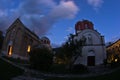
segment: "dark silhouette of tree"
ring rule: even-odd
[[[55,56],[55,60],[54,58],[55,63],[60,64],[67,64],[68,63],[68,59],[67,58],[63,47],[61,47],[57,48],[57,49],[54,56]]]
[[[42,47],[43,48],[39,47],[34,48],[29,54],[30,56],[30,63],[33,68],[41,70],[45,70],[50,69],[48,68],[52,65],[53,61],[53,55],[52,50],[51,52],[48,48]]]
[[[4,38],[3,33],[4,32],[0,31],[0,51],[2,48]]]
[[[79,56],[83,56],[81,55],[83,46],[84,44],[85,46],[86,38],[83,36],[80,40],[76,40],[74,39],[75,35],[71,34],[70,35],[68,39],[68,41],[66,41],[64,45],[62,47],[64,54],[67,58],[68,59],[70,60],[70,63],[69,63],[71,67],[73,64]]]

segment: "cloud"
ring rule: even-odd
[[[8,5],[7,7],[8,3],[5,3],[4,0],[1,0],[0,7],[0,16],[1,20],[0,21],[0,25],[1,25],[2,23],[2,27],[1,26],[0,27],[1,28],[7,28],[10,23],[12,23],[16,18],[20,17],[20,18],[25,25],[33,31],[39,35],[43,35],[47,33],[50,28],[59,20],[65,18],[65,19],[69,19],[74,18],[76,14],[77,14],[79,9],[76,5],[72,0],[64,1],[66,0],[55,1],[57,0],[20,0],[18,4],[15,0],[14,4],[16,4],[17,3],[17,4],[18,5],[13,5],[12,0],[9,0],[9,7]],[[3,2],[4,4],[4,5],[2,4]],[[5,11],[5,12],[3,11],[4,9]]]
[[[73,27],[68,27],[66,31],[70,33],[73,33],[74,29]]]
[[[0,20],[0,30],[5,31],[6,30],[6,26],[9,26],[6,24],[10,23],[5,21],[8,21],[7,18],[8,17],[3,17],[5,18],[1,17],[2,20]]]
[[[66,1],[61,1],[60,4],[53,8],[53,11],[52,9],[50,15],[52,15],[54,16],[52,17],[59,18],[71,18],[75,17],[75,16],[77,13],[79,9],[78,8],[73,1],[69,1],[65,2]],[[54,15],[52,14],[56,14]]]
[[[40,2],[41,4],[46,6],[50,8],[52,8],[56,6],[56,3],[52,0],[39,0],[39,4]]]
[[[64,39],[66,42],[68,40],[68,36],[65,36]]]
[[[44,11],[49,9],[50,8],[56,7],[54,6],[56,5],[55,2],[52,0],[26,0],[22,2],[19,7],[19,11],[22,15],[25,14],[32,14],[30,15],[35,14],[39,14],[44,13]]]
[[[5,31],[7,26],[9,26],[10,22],[10,17],[6,16],[9,15],[6,13],[8,12],[4,10],[0,10],[0,30]]]
[[[103,5],[103,0],[87,0],[88,4],[94,7],[94,9],[99,9],[97,8],[101,7],[102,3]]]
[[[15,6],[13,4],[15,0],[0,0],[0,30],[4,31],[5,33],[6,30],[10,25],[16,17],[17,16],[13,8],[11,7]]]
[[[55,23],[59,20],[64,18],[69,19],[74,18],[77,13],[79,9],[78,8],[73,1],[61,1],[57,6],[54,1],[53,3],[52,1],[51,6],[51,10],[50,8],[49,13],[41,17],[40,18],[40,14],[34,14],[36,15],[31,14],[33,15],[30,14],[30,16],[28,20],[30,22],[27,22],[32,24],[30,25],[28,25],[32,27],[33,25],[34,27],[35,32],[39,35],[43,35],[47,33],[45,32],[49,32],[48,31],[54,24]]]
[[[6,16],[6,12],[2,10],[0,10],[0,16]]]

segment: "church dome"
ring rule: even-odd
[[[43,37],[39,40],[41,40],[41,43],[46,44],[50,44],[50,42],[49,38],[45,37]]]
[[[93,29],[93,23],[87,20],[82,20],[84,21],[78,21],[75,25],[75,30],[78,31],[86,29]]]

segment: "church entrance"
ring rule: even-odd
[[[95,56],[88,56],[87,59],[87,65],[90,66],[95,66]]]
[[[95,66],[95,51],[93,50],[89,50],[88,52],[87,61],[87,65],[90,66]]]

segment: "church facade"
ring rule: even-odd
[[[28,55],[30,51],[32,48],[33,47],[37,45],[41,44],[41,42],[39,38],[36,34],[31,31],[26,27],[25,26],[20,20],[21,19],[16,19],[11,26],[7,29],[3,45],[2,49],[2,53],[7,56],[17,58],[24,59],[28,59]]]
[[[106,49],[105,45],[104,36],[103,36],[98,32],[94,29],[94,27],[93,23],[87,20],[82,20],[84,21],[78,21],[75,25],[75,29],[76,33],[74,37],[74,41],[75,40],[79,41],[80,39],[85,38],[85,44],[83,46],[81,56],[78,56],[74,63],[75,64],[82,64],[88,66],[94,66],[102,64],[104,59],[106,59]]]

